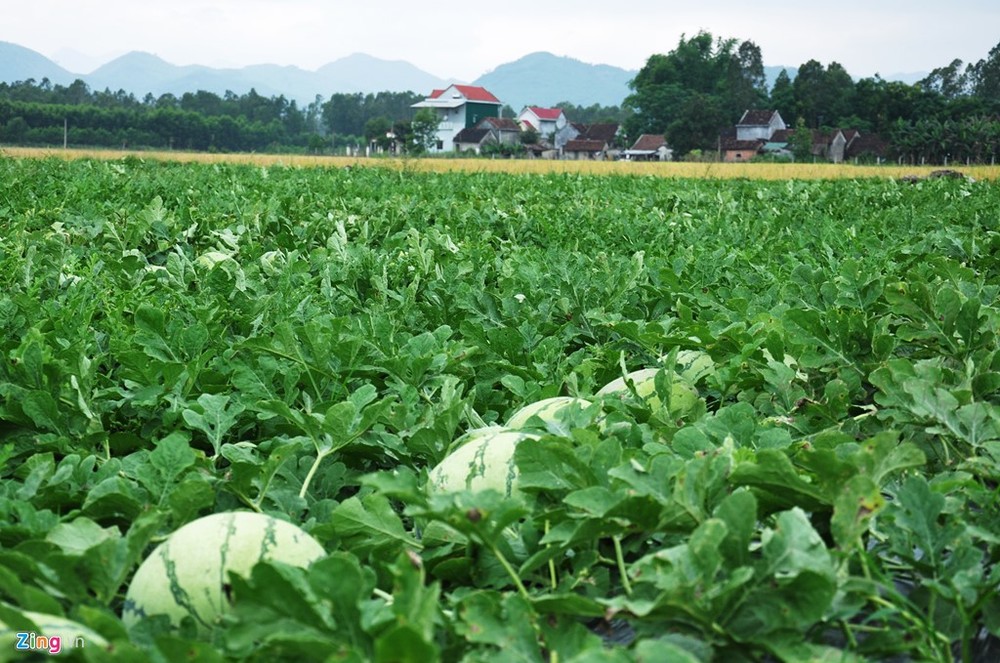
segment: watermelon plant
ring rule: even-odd
[[[373,167],[338,169],[2,157],[0,172],[0,621],[19,632],[61,637],[60,619],[78,623],[86,645],[65,653],[91,661],[237,660],[620,661],[992,660],[1000,635],[1000,506],[996,493],[1000,459],[999,189],[989,181],[868,179],[829,181],[684,180],[630,175],[439,173]],[[237,512],[233,527],[200,529]]]

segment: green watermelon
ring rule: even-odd
[[[32,651],[49,655],[66,655],[81,647],[104,648],[109,645],[103,637],[91,629],[64,617],[24,610],[19,611],[34,624],[35,630],[28,631],[12,628],[0,620],[0,662],[27,659]]]
[[[677,351],[674,372],[688,384],[695,385],[703,378],[715,372],[715,364],[710,355],[704,351],[688,349]]]
[[[648,368],[634,371],[605,385],[597,392],[597,396],[610,397],[629,398],[631,393],[625,381],[631,382],[634,386],[636,394],[646,402],[650,409],[655,413],[668,415],[670,419],[679,419],[694,416],[704,411],[704,402],[700,397],[699,392],[675,372],[671,387],[669,412],[666,411],[655,390],[655,378],[661,368]]]
[[[523,441],[540,439],[538,435],[501,427],[490,427],[471,431],[461,440],[462,444],[441,461],[429,474],[429,484],[433,490],[447,492],[463,490],[479,491],[493,489],[509,497],[517,492],[517,470],[513,457],[516,446]]]
[[[524,427],[532,417],[536,416],[547,422],[557,421],[560,411],[567,408],[575,403],[582,409],[591,405],[590,401],[580,398],[563,396],[545,399],[526,405],[513,414],[507,422],[507,428],[519,429]]]
[[[133,625],[142,617],[162,614],[168,616],[174,625],[179,625],[183,617],[190,616],[203,628],[211,627],[228,608],[226,593],[229,571],[248,577],[256,562],[268,560],[304,567],[326,554],[324,548],[309,535],[294,525],[266,515],[250,512],[228,512],[206,516],[185,525],[173,533],[148,556],[136,572],[127,591],[122,618],[127,627]]]

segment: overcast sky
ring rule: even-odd
[[[538,50],[587,61],[639,70],[651,54],[670,52],[682,34],[692,36],[702,29],[718,36],[753,40],[762,50],[765,65],[797,66],[812,58],[825,65],[836,60],[856,77],[932,70],[957,58],[969,63],[979,61],[1000,41],[1000,0],[842,0],[826,3],[761,0],[674,1],[670,0],[546,0],[530,3],[371,0],[344,2],[333,0],[0,0],[0,40],[16,43],[46,55],[74,73],[85,74],[107,61],[132,50],[148,51],[176,65],[242,66],[266,62],[312,69],[358,51],[389,60],[405,60],[436,76],[469,82],[497,66]]]

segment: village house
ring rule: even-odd
[[[746,110],[736,126],[723,132],[719,138],[720,160],[727,162],[747,161],[763,155],[792,159],[793,151],[791,146],[794,130],[787,127],[777,111],[763,110]],[[836,128],[825,130],[811,130],[810,153],[814,160],[822,160],[839,163],[860,157],[880,159],[884,156],[885,148],[884,142],[876,136],[866,138],[855,128],[843,129]]]
[[[617,139],[620,127],[617,123],[602,123],[590,125],[571,124],[567,133],[567,141],[562,145],[561,154],[562,158],[570,160],[612,160],[617,158],[620,152]]]
[[[672,159],[672,150],[667,146],[665,137],[662,135],[648,134],[642,134],[634,143],[631,148],[623,151],[620,156],[625,160],[648,161],[667,161]]]
[[[488,117],[483,119],[474,127],[462,129],[454,138],[454,147],[457,152],[473,151],[477,154],[482,154],[483,147],[488,144],[517,145],[521,144],[521,126],[511,118]]]
[[[880,162],[885,159],[889,148],[888,143],[880,136],[876,134],[858,135],[850,140],[845,150],[845,160],[850,161]]]
[[[480,129],[487,129],[491,131],[495,137],[497,142],[503,144],[517,144],[521,142],[521,134],[522,130],[517,121],[511,118],[487,117],[480,121],[475,128]]]
[[[498,143],[496,136],[489,128],[483,128],[473,127],[471,128],[464,128],[454,137],[454,149],[458,152],[466,152],[471,151],[481,155],[483,146],[490,143]]]
[[[456,136],[464,129],[474,127],[483,119],[489,117],[499,117],[502,104],[495,96],[483,87],[453,84],[444,89],[436,89],[424,100],[412,105],[413,108],[431,108],[437,113],[440,119],[437,130],[437,140],[431,151],[435,153],[454,150]]]
[[[517,120],[524,130],[532,129],[541,137],[554,142],[556,134],[568,125],[568,121],[562,109],[556,108],[546,108],[534,106],[527,106],[517,115]]]
[[[768,141],[778,131],[787,129],[786,124],[777,111],[767,110],[746,110],[736,125],[736,140],[743,141],[761,140]]]
[[[769,143],[774,143],[773,138],[776,133],[787,131],[787,126],[777,111],[771,110],[746,110],[733,129],[725,132],[720,136],[719,143],[720,160],[727,162],[749,161],[764,152],[764,146]],[[784,149],[777,145],[773,145],[776,150]]]

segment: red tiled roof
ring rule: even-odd
[[[469,101],[474,101],[499,104],[501,103],[495,96],[484,88],[478,86],[462,85],[456,84],[444,89],[433,89],[429,98],[434,99],[441,97],[447,89],[455,88],[463,97]]]
[[[500,104],[501,102],[491,93],[483,87],[464,85],[454,85],[455,88],[465,96],[467,100]]]
[[[553,121],[557,120],[563,111],[558,108],[546,108],[531,106],[527,108],[540,119]]]

